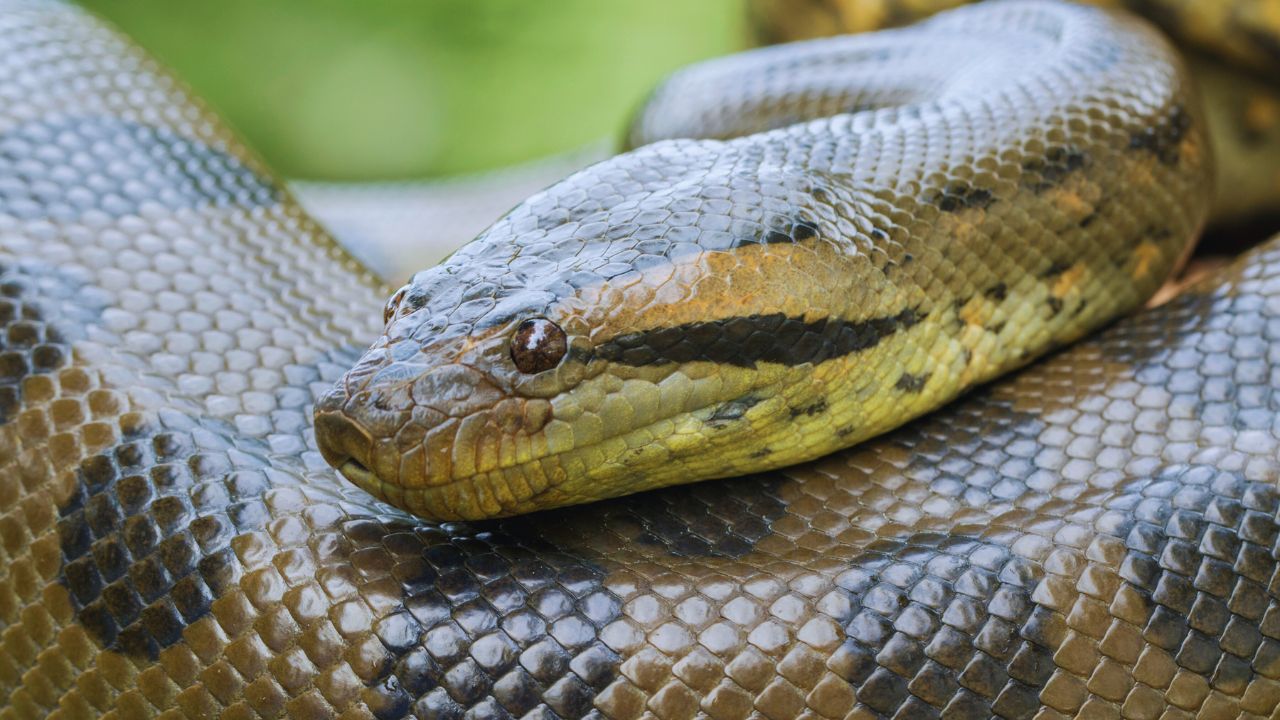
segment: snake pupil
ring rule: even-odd
[[[567,339],[565,333],[558,325],[544,318],[524,320],[517,329],[511,345],[511,357],[516,366],[522,373],[531,374],[542,372],[556,367],[567,352]]]

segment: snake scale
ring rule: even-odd
[[[340,480],[315,447],[311,409],[384,328],[378,308],[389,291],[313,224],[263,168],[176,82],[130,44],[75,7],[44,0],[0,0],[0,561],[0,718],[87,717],[369,718],[610,717],[1269,717],[1280,705],[1280,599],[1275,588],[1280,517],[1277,400],[1280,336],[1280,245],[1265,244],[1210,280],[884,437],[781,472],[672,488],[600,503],[489,522],[423,522]],[[1197,111],[1139,92],[1156,110],[1147,129],[1123,113],[1101,113],[1125,141],[1118,164],[1154,175],[1161,220],[1190,232],[1204,209],[1169,183],[1200,156]],[[1075,150],[1043,148],[1058,164],[1022,167],[1037,186],[1007,185],[942,184],[933,216],[962,232],[998,210],[1005,191],[1061,199],[1060,220],[1081,200],[1125,197],[1126,183],[1089,191],[1108,176]],[[1021,4],[1032,27],[1060,15],[1146,33],[1060,4]],[[1051,263],[1028,286],[1072,291]],[[1178,250],[1152,252],[1154,264],[1172,264]],[[1080,63],[1127,63],[1125,52]],[[792,241],[812,228],[792,220]],[[1118,211],[1110,223],[1140,222]]]

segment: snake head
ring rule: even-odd
[[[480,267],[445,266],[422,272],[390,298],[384,311],[385,331],[341,381],[316,404],[316,441],[325,459],[356,485],[391,503],[433,519],[491,515],[469,509],[512,500],[500,494],[492,500],[482,491],[507,477],[500,471],[534,452],[536,439],[551,419],[551,397],[582,379],[581,334],[570,335],[549,313],[547,294],[533,290],[504,290],[486,281]]]
[[[690,137],[698,126],[722,140],[662,139],[588,168],[533,196],[441,265],[418,274],[387,306],[384,334],[317,409],[316,438],[326,458],[358,485],[403,508],[432,519],[495,517],[611,497],[663,486],[757,472],[808,460],[891,429],[1131,309],[1157,288],[1202,220],[1210,172],[1199,120],[1177,60],[1151,31],[1106,14],[1055,3],[1000,4],[910,30],[759,51],[678,74],[655,93],[633,138]],[[989,11],[992,31],[1012,36],[1005,50],[974,29]],[[748,115],[744,124],[706,125],[725,112]],[[908,70],[880,78],[896,56]],[[1138,99],[1121,82],[1151,87]],[[817,70],[814,85],[798,75]]]
[[[589,169],[530,199],[440,266],[419,273],[386,305],[384,333],[316,408],[316,438],[325,458],[359,487],[419,515],[433,519],[484,518],[582,502],[703,478],[728,476],[795,461],[805,445],[804,422],[832,422],[819,413],[836,367],[813,373],[813,366],[869,347],[915,321],[912,310],[886,288],[883,271],[852,242],[835,242],[829,193],[823,219],[807,178],[761,172],[744,177],[731,168],[678,169],[706,146],[664,141]],[[844,321],[838,305],[852,302],[874,320]],[[652,190],[636,184],[645,174],[654,177]]]

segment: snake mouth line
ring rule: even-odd
[[[371,487],[378,482],[377,476],[369,468],[359,461],[353,458],[349,458],[338,466],[339,473],[348,480],[360,487],[365,488]]]

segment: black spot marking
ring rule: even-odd
[[[809,321],[780,314],[743,316],[687,324],[620,335],[597,346],[593,352],[596,358],[633,366],[706,361],[742,367],[754,367],[759,361],[793,366],[808,363],[818,363],[873,347],[885,338],[915,325],[924,317],[914,309],[906,309],[894,315],[858,321],[848,321],[833,318]]]
[[[814,222],[802,217],[795,217],[788,228],[768,228],[760,238],[744,238],[735,243],[735,247],[757,244],[780,244],[800,242],[816,237],[819,233],[819,228]]]
[[[792,237],[797,241],[801,241],[816,237],[819,233],[819,229],[816,224],[808,220],[801,218],[797,218],[792,229]]]
[[[793,238],[788,234],[775,230],[769,230],[765,235],[763,239],[763,244],[779,244],[792,242]],[[750,242],[744,241],[741,245],[750,244],[755,244]]]
[[[213,206],[270,206],[280,201],[279,189],[225,149],[216,148],[166,129],[108,116],[60,116],[22,124],[0,134],[0,176],[9,180],[0,191],[0,211],[22,219],[49,219],[73,221],[90,211],[103,212],[113,217],[136,215],[146,206],[173,210]],[[120,166],[129,168],[129,183],[117,179]],[[96,186],[93,177],[106,179]],[[40,162],[31,162],[39,152]],[[92,185],[94,192],[82,192]]]
[[[749,457],[755,459],[760,459],[768,456],[772,454],[772,450],[767,447],[763,447],[759,449],[750,453]]]
[[[1026,175],[1023,179],[1023,185],[1036,193],[1040,193],[1059,185],[1071,174],[1087,166],[1089,158],[1085,151],[1074,147],[1055,146],[1049,148],[1043,157],[1027,159],[1021,167]]]
[[[937,207],[944,212],[957,212],[968,209],[976,209],[983,210],[990,206],[995,200],[993,193],[988,189],[977,187],[965,182],[954,182],[940,190],[934,189],[927,192],[924,199],[929,204]]]
[[[1007,287],[1005,283],[1000,282],[984,291],[985,296],[995,301],[1004,301],[1007,296]]]
[[[846,437],[854,433],[855,429],[854,427],[846,425],[847,426],[842,426],[836,429],[836,435],[841,438]]]
[[[743,418],[748,410],[761,402],[763,398],[750,394],[727,402],[720,405],[707,420],[710,425],[724,425]]]
[[[1050,316],[1053,317],[1057,316],[1062,311],[1064,303],[1062,299],[1051,295],[1047,300],[1047,303],[1050,310]]]
[[[991,334],[999,335],[1006,326],[1006,321],[1002,321],[989,327],[988,330]]]
[[[1157,124],[1134,133],[1130,137],[1130,149],[1149,152],[1155,155],[1162,164],[1174,166],[1180,161],[1180,144],[1192,126],[1192,117],[1181,104],[1172,107],[1167,115]]]
[[[1044,271],[1038,276],[1042,279],[1045,279],[1063,274],[1073,266],[1070,263],[1055,261]]]
[[[794,407],[790,409],[790,416],[793,418],[804,416],[809,417],[825,412],[828,408],[828,403],[824,400],[819,400],[811,404],[799,407]]]
[[[895,384],[895,388],[900,391],[910,393],[919,393],[925,386],[931,376],[930,372],[921,375],[917,375],[904,372],[900,377]]]

